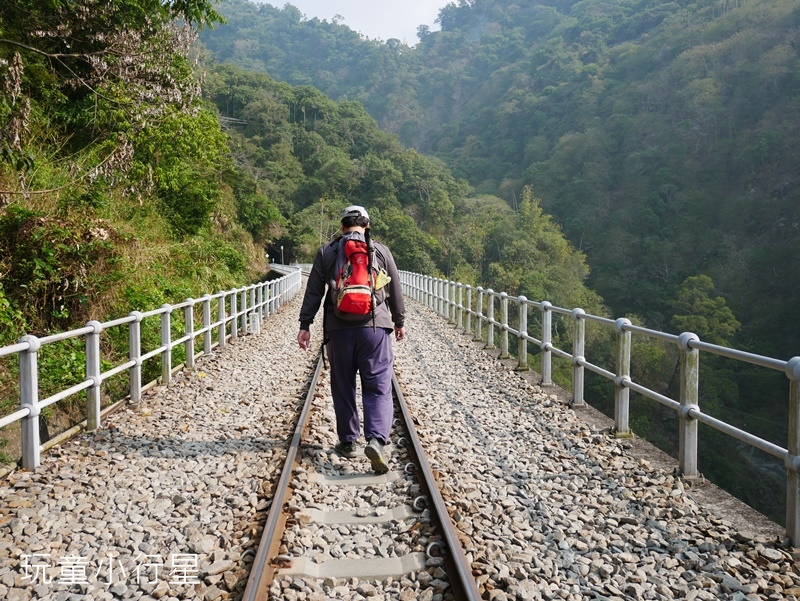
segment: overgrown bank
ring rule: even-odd
[[[0,278],[0,346],[14,342],[25,333],[44,335],[80,327],[91,319],[105,320],[215,290],[226,289],[260,277],[266,269],[264,253],[238,221],[237,192],[247,181],[230,159],[227,140],[214,113],[199,96],[199,81],[191,66],[192,26],[203,26],[219,18],[206,0],[166,3],[137,0],[113,4],[90,1],[44,3],[14,0],[0,6]],[[49,395],[84,379],[85,357],[80,343],[51,344],[41,354],[40,395]],[[12,357],[0,360],[0,414],[7,414],[18,401],[17,364]],[[127,342],[109,337],[103,341],[103,355],[110,361],[127,355]],[[59,403],[59,411],[74,414],[69,403]]]

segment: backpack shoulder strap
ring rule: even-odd
[[[335,238],[323,247],[323,270],[326,278],[326,282],[336,275],[333,272],[335,269],[339,246],[341,240],[341,236]]]

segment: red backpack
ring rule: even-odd
[[[374,280],[370,275],[370,264],[366,242],[353,239],[347,239],[344,247],[346,262],[340,271],[336,282],[337,294],[334,311],[337,316],[343,319],[360,319],[371,314],[374,307]]]

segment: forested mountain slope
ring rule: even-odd
[[[264,74],[246,71],[231,65],[218,65],[207,75],[203,94],[217,106],[228,127],[235,163],[256,182],[268,200],[280,209],[285,221],[276,243],[284,245],[292,260],[311,261],[320,243],[336,233],[342,208],[357,201],[369,207],[374,234],[390,245],[400,268],[427,273],[441,273],[464,282],[477,283],[489,281],[534,297],[550,297],[568,305],[581,304],[603,312],[600,298],[583,285],[588,273],[584,256],[567,242],[561,230],[543,211],[530,189],[521,192],[519,212],[495,196],[475,195],[465,180],[457,180],[443,162],[406,148],[393,135],[382,131],[359,103],[350,101],[335,102],[312,87],[283,84]],[[250,213],[259,209],[245,194],[239,196],[240,217],[248,228]],[[511,251],[517,254],[513,261],[505,261]]]
[[[784,259],[800,247],[800,216],[798,212],[798,34],[800,7],[791,0],[687,1],[628,0],[539,1],[477,0],[450,4],[440,12],[441,32],[420,31],[420,42],[412,48],[390,39],[386,44],[364,40],[341,24],[306,19],[292,6],[281,9],[234,0],[220,6],[230,23],[201,37],[219,59],[269,71],[271,76],[294,83],[310,83],[332,97],[359,100],[383,127],[398,133],[402,141],[445,159],[457,177],[466,177],[479,192],[500,195],[512,204],[523,185],[533,185],[548,211],[555,215],[574,244],[586,252],[593,274],[589,280],[618,314],[635,311],[659,327],[670,328],[677,287],[689,276],[708,274],[742,323],[739,342],[760,351],[786,356],[800,349],[800,332],[783,327],[800,308],[800,270]]]
[[[291,5],[281,9],[233,0],[220,5],[230,24],[203,34],[202,41],[219,58],[294,84],[311,84],[336,100],[359,100],[382,127],[398,134],[401,142],[443,159],[455,177],[467,180],[478,194],[502,198],[517,216],[515,229],[493,228],[493,241],[482,235],[454,243],[459,249],[482,248],[484,283],[513,292],[531,285],[533,266],[541,266],[553,252],[528,253],[520,203],[524,188],[542,200],[534,207],[545,220],[549,212],[592,267],[588,283],[603,296],[614,315],[630,315],[649,326],[671,331],[694,330],[704,339],[782,358],[800,354],[800,270],[793,258],[800,250],[800,113],[800,7],[795,0],[530,0],[460,0],[439,11],[440,32],[421,29],[416,47],[365,40],[341,24],[307,19]],[[720,361],[704,362],[700,405],[708,412],[786,445],[786,379]],[[703,472],[778,519],[782,515],[780,486],[754,465],[762,461],[735,448],[715,449],[721,438],[704,434],[709,445],[701,449]],[[642,362],[634,367],[636,380],[675,393],[674,350],[654,348],[638,352]],[[634,430],[670,449],[675,442],[665,438],[665,416],[639,399],[633,409]],[[471,210],[469,203],[454,205],[454,217]],[[604,342],[595,340],[593,353],[602,352]],[[489,220],[506,214],[498,207]],[[736,476],[753,466],[746,479]]]

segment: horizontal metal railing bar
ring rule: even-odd
[[[668,397],[667,397],[629,380],[624,380],[623,385],[627,388],[670,408],[677,411],[681,407],[680,403]]]
[[[172,343],[171,343],[173,347],[177,346],[189,341],[190,339],[194,339],[196,336],[195,332],[194,334],[189,334],[182,336],[182,337],[172,341]]]
[[[0,348],[0,357],[11,355],[26,351],[30,348],[30,345],[27,341],[22,343],[15,343],[15,344]]]
[[[696,409],[693,408],[688,411],[689,416],[719,431],[727,434],[737,439],[780,459],[785,460],[788,455],[788,450],[740,429],[734,426],[715,418]]]
[[[150,310],[151,311],[142,312],[142,318],[146,318],[160,315],[167,312],[167,309],[163,307],[159,307],[161,308]]]
[[[0,419],[0,429],[12,423],[28,416],[31,411],[29,407],[24,407]]]
[[[135,321],[135,317],[129,314],[128,316],[107,322],[100,323],[103,330],[133,322]]]
[[[517,337],[521,336],[520,335],[519,331],[507,325],[503,325],[505,326],[502,326],[504,330],[508,331],[511,334]]]
[[[677,343],[679,339],[679,336],[634,325],[630,324],[623,325],[623,330],[644,335],[653,338],[673,343]]]
[[[561,358],[569,360],[573,360],[573,355],[569,353],[557,348],[552,346],[553,345],[548,345],[548,348],[545,350],[548,350],[555,355]]]
[[[521,334],[520,337],[521,337],[527,341],[531,342],[537,345],[541,345],[542,341],[528,334]]]
[[[578,361],[579,365],[584,367],[597,374],[613,382],[617,375],[583,359]]]
[[[181,309],[192,306],[195,304],[193,300],[190,301],[188,300],[173,304],[169,305],[173,311]]]
[[[689,348],[694,348],[708,352],[717,355],[772,369],[779,371],[784,371],[788,362],[734,349],[720,346],[698,340],[692,340],[688,342]]]
[[[136,365],[137,361],[131,360],[101,374],[100,375],[101,380],[105,380],[110,378]]]
[[[145,354],[141,355],[140,360],[143,364],[147,360],[160,354],[168,350],[168,346],[161,346]]]
[[[555,306],[551,306],[548,310],[554,313],[556,313],[571,317],[573,314],[572,310],[567,309]]]
[[[87,389],[93,386],[94,382],[92,379],[87,379],[71,387],[56,394],[41,400],[38,404],[39,408],[44,408],[54,403],[64,399],[72,395]]]
[[[65,340],[82,336],[94,332],[94,328],[90,326],[85,326],[81,328],[60,333],[46,336],[39,338],[39,342],[43,345]]]
[[[616,322],[610,319],[585,313],[580,315],[580,319],[585,319],[586,321],[590,321],[606,325],[615,326]]]

